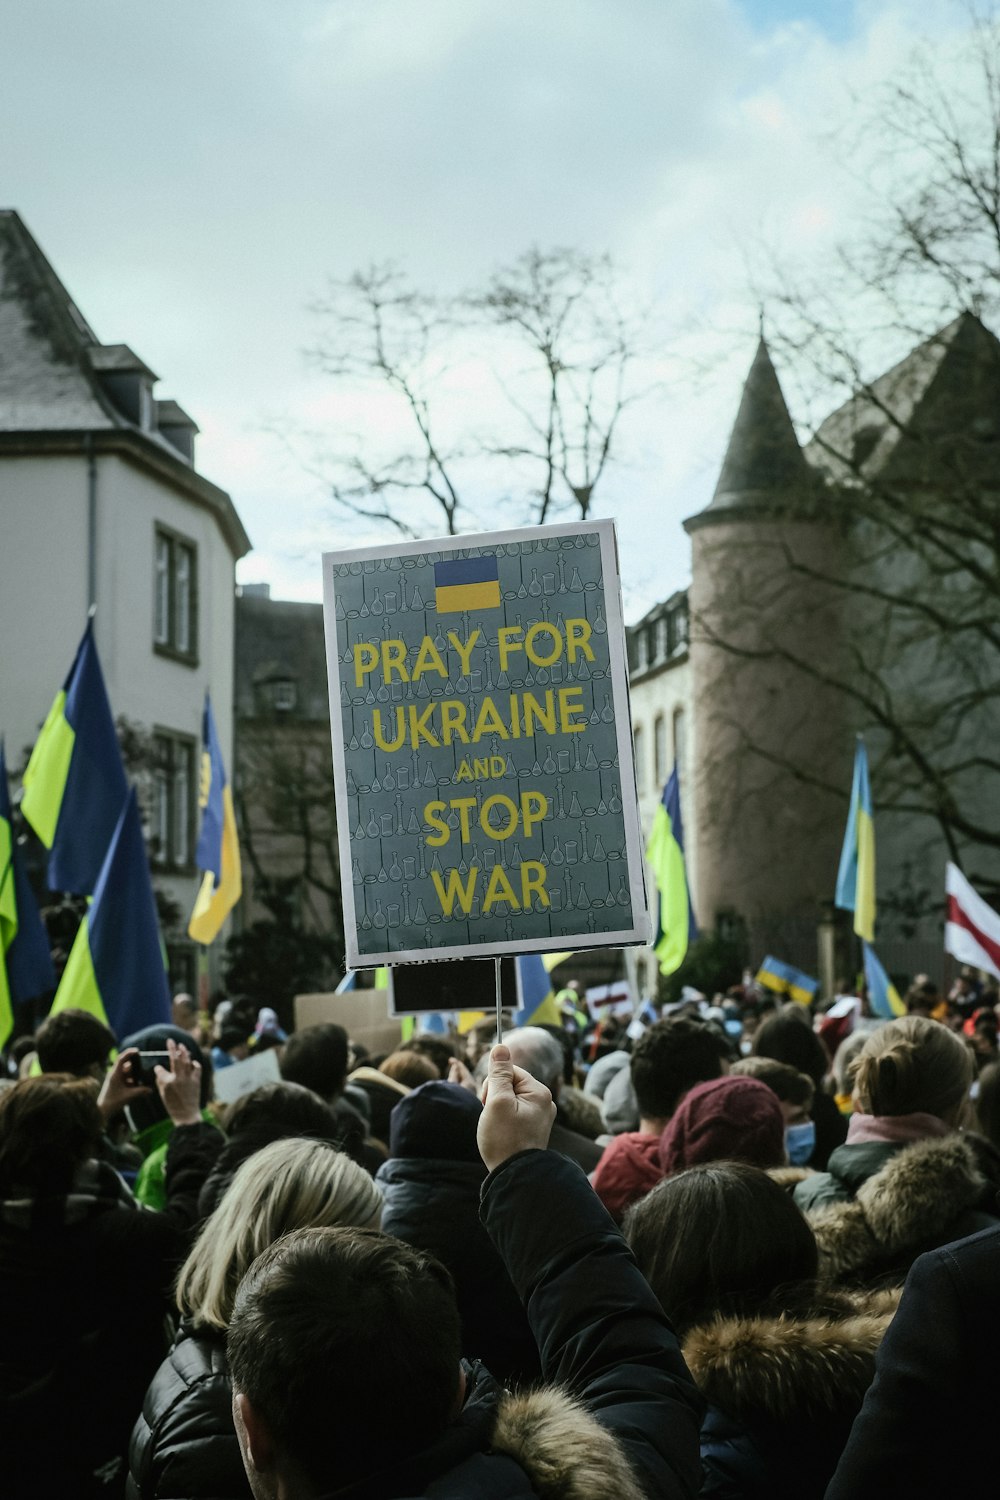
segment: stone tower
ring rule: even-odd
[[[815,973],[817,923],[834,890],[852,751],[844,699],[829,683],[842,673],[842,595],[829,581],[842,565],[844,538],[833,489],[822,487],[800,446],[764,339],[754,357],[713,498],[706,509],[684,523],[693,541],[690,652],[697,765],[692,779],[699,850],[696,910],[703,927],[716,927],[720,914],[735,913],[746,923],[751,955],[758,959],[768,950]]]

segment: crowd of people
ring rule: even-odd
[[[204,1016],[187,996],[176,997],[173,1024],[118,1038],[90,1014],[66,1009],[10,1048],[0,1086],[0,1268],[5,1326],[0,1348],[0,1491],[4,1496],[168,1500],[414,1500],[612,1500],[616,1497],[876,1497],[960,1492],[992,1471],[992,1341],[1000,1330],[1000,1074],[997,999],[969,974],[944,999],[924,980],[908,992],[906,1016],[877,1022],[858,1005],[812,1010],[741,988],[711,1001],[694,993],[661,1014],[591,1025],[571,996],[561,1025],[513,1027],[497,1042],[491,1022],[451,1036],[418,1034],[386,1055],[371,1055],[333,1022],[286,1033],[274,1013],[234,997]],[[220,1104],[214,1091],[218,1070],[273,1048],[281,1077]]]

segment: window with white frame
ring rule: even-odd
[[[158,730],[153,737],[156,754],[153,776],[153,796],[151,838],[151,857],[157,866],[174,869],[188,869],[192,863],[195,803],[194,779],[196,744],[192,738]]]
[[[164,528],[158,527],[155,534],[154,567],[154,644],[157,650],[195,664],[197,656],[197,551],[194,543]]]

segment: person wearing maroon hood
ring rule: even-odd
[[[744,1076],[726,1076],[703,1083],[690,1090],[661,1135],[658,1145],[658,1160],[662,1175],[670,1176],[691,1167],[719,1161],[738,1161],[764,1169],[781,1166],[786,1163],[784,1120],[780,1104],[773,1090],[758,1080]]]
[[[728,1048],[724,1037],[714,1028],[686,1015],[655,1022],[635,1045],[629,1065],[640,1114],[639,1131],[620,1134],[610,1142],[591,1177],[593,1187],[609,1212],[620,1223],[627,1208],[653,1188],[663,1175],[659,1154],[660,1137],[685,1095],[698,1083],[721,1077],[728,1069]]]

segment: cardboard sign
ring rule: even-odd
[[[348,966],[352,967],[647,942],[649,933],[627,693],[626,657],[613,522],[595,521],[324,554],[324,607]]]
[[[385,988],[368,990],[354,990],[339,994],[331,992],[296,995],[294,1001],[295,1030],[300,1031],[312,1026],[332,1022],[342,1026],[352,1042],[362,1045],[372,1052],[391,1052],[399,1046],[401,1039],[400,1022],[387,1016],[388,993]]]
[[[592,1019],[599,1020],[614,1016],[630,1015],[634,1008],[634,997],[630,981],[626,978],[610,984],[588,988],[585,993],[585,999],[588,1010]]]
[[[277,1049],[270,1048],[262,1053],[234,1063],[230,1066],[215,1070],[213,1078],[215,1096],[220,1102],[228,1104],[263,1085],[280,1081],[281,1076]]]

